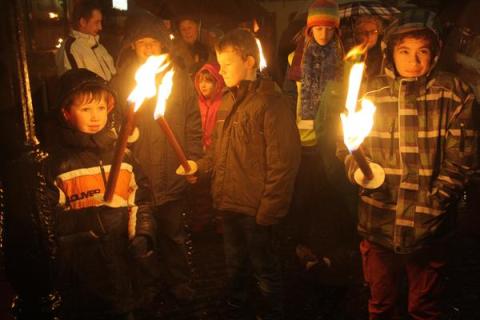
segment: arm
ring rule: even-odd
[[[198,105],[198,101],[191,81],[185,81],[186,85],[188,82],[188,88],[185,88],[186,96],[185,102],[186,104],[185,139],[185,151],[188,158],[193,160],[197,160],[203,156],[202,131],[202,127],[200,111]]]
[[[478,141],[479,137],[478,124],[475,120],[475,114],[479,105],[475,104],[473,94],[468,94],[461,105],[458,106],[454,113],[453,118],[449,121],[448,128],[443,147],[443,156],[438,175],[434,181],[431,195],[433,204],[443,209],[447,209],[450,205],[460,198],[464,190],[470,176],[475,169],[478,155]]]
[[[296,127],[294,118],[289,109],[283,97],[279,97],[266,109],[264,119],[264,130],[266,150],[266,174],[265,189],[258,209],[256,218],[258,224],[265,225],[270,225],[276,223],[282,217],[286,215],[292,195],[296,174],[299,166],[301,149],[298,131]]]

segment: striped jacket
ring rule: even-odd
[[[377,107],[372,131],[363,144],[366,155],[370,160],[381,165],[386,172],[386,180],[380,188],[375,190],[361,190],[358,230],[364,238],[392,249],[398,253],[408,253],[441,239],[453,230],[455,216],[454,205],[461,195],[473,168],[477,152],[476,148],[478,133],[472,116],[474,97],[466,84],[449,74],[441,73],[429,78],[409,79],[393,78],[387,75],[377,78],[371,89],[364,97],[370,99]]]

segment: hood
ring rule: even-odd
[[[100,87],[108,91],[116,98],[115,92],[109,87],[108,82],[93,72],[86,69],[81,68],[79,69],[73,69],[66,72],[61,76],[59,80],[58,97],[55,105],[57,110],[61,110],[60,109],[67,98],[75,92],[87,87]]]
[[[430,68],[426,76],[428,77],[436,66],[440,53],[441,44],[440,33],[440,26],[435,13],[422,9],[416,8],[400,13],[398,17],[386,28],[382,44],[382,50],[385,61],[385,73],[389,76],[395,78],[399,75],[396,73],[393,61],[393,49],[390,42],[393,36],[396,35],[413,31],[422,30],[430,30],[434,35],[434,36],[438,50],[434,54]]]
[[[194,84],[197,92],[198,93],[200,92],[199,87],[199,79],[200,73],[204,70],[206,70],[215,78],[216,82],[216,86],[213,95],[213,99],[215,99],[222,94],[222,90],[224,89],[225,85],[223,77],[219,74],[220,66],[216,63],[207,63],[196,73],[195,78]],[[198,94],[200,100],[205,103],[206,99],[200,94]]]

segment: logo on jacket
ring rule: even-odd
[[[94,190],[89,190],[82,192],[78,194],[74,194],[68,197],[67,200],[69,203],[84,199],[91,197],[92,197],[96,194],[98,194],[102,191],[99,189],[92,189]]]

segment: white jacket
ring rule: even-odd
[[[85,68],[95,73],[104,79],[109,81],[116,72],[113,59],[104,46],[99,43],[99,35],[95,36],[83,33],[76,30],[72,30],[70,35],[62,44],[61,48],[57,51],[56,58],[57,71],[59,76],[68,70],[74,68]]]

